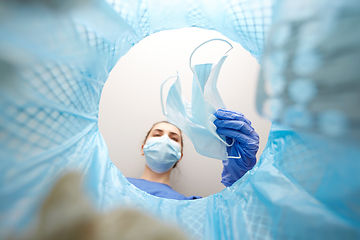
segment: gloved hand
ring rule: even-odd
[[[229,158],[227,160],[223,160],[224,169],[222,175],[222,182],[226,187],[230,186],[241,177],[256,164],[256,156],[259,146],[259,136],[251,125],[251,123],[243,114],[225,109],[220,109],[214,114],[217,119],[213,122],[217,127],[217,134],[226,136],[226,142],[229,144],[233,143],[233,145],[227,148]],[[230,158],[233,157],[237,157],[241,155],[241,158]]]

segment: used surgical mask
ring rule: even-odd
[[[161,87],[161,102],[164,115],[167,117],[167,121],[175,125],[185,133],[193,143],[196,150],[199,154],[212,158],[223,160],[230,158],[240,158],[240,154],[233,156],[229,156],[225,148],[230,145],[220,136],[216,132],[216,127],[213,123],[216,118],[213,114],[220,108],[226,108],[222,100],[216,86],[219,73],[222,65],[227,57],[226,53],[217,61],[213,64],[209,63],[192,66],[191,59],[195,51],[204,44],[210,41],[217,40],[224,41],[230,45],[232,50],[232,46],[228,41],[221,39],[213,39],[203,43],[196,48],[190,56],[189,65],[194,74],[192,86],[192,100],[190,105],[183,97],[181,90],[179,75],[173,76],[177,78],[168,92],[166,103],[166,111],[165,113],[164,104],[162,98],[162,90],[165,83],[173,77],[166,80]]]
[[[143,148],[147,166],[152,170],[157,173],[163,173],[171,169],[174,165],[181,157],[181,148],[180,144],[170,139],[165,133],[162,137],[153,137],[147,140],[147,141]]]

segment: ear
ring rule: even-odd
[[[144,157],[144,150],[143,152],[144,145],[144,143],[141,148],[142,157],[143,155]]]

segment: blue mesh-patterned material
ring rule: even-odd
[[[258,110],[274,121],[299,130],[312,132],[359,146],[360,142],[360,111],[356,110],[360,101],[360,69],[356,64],[360,59],[360,31],[357,24],[360,20],[358,1],[350,0],[344,2],[332,1],[328,2],[325,12],[323,3],[316,1],[307,1],[298,4],[294,3],[293,10],[291,4],[286,2],[278,7],[277,11],[282,14],[275,16],[280,19],[274,22],[262,63],[263,69],[260,79],[258,99]]]
[[[0,1],[0,239],[12,232],[21,232],[36,224],[36,214],[43,199],[57,178],[69,170],[77,170],[83,173],[87,190],[98,210],[109,210],[121,206],[135,206],[168,221],[177,222],[190,236],[200,239],[360,239],[360,189],[359,110],[359,68],[355,65],[359,62],[360,34],[358,25],[360,13],[360,2],[356,0],[301,1],[283,0],[274,5],[272,0],[174,1],[149,0],[37,1],[14,1]],[[113,66],[133,45],[154,32],[192,26],[216,30],[240,44],[260,62],[267,38],[257,102],[260,112],[274,121],[266,147],[256,166],[232,186],[214,195],[193,201],[181,201],[154,197],[132,186],[110,160],[105,142],[98,130],[98,108],[102,88]],[[271,23],[273,9],[276,14],[273,27]]]

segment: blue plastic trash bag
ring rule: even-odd
[[[272,0],[233,1],[168,1],[152,0],[146,1],[94,0],[73,2],[35,1],[0,1],[0,229],[0,238],[3,239],[11,233],[23,233],[34,225],[39,207],[57,178],[70,170],[77,170],[83,173],[84,186],[98,210],[109,211],[120,206],[132,206],[151,213],[170,222],[175,222],[192,237],[202,239],[360,239],[360,195],[359,110],[359,61],[360,37],[358,25],[360,13],[360,3],[356,0],[303,1],[279,0],[274,5]],[[229,188],[205,198],[189,201],[179,201],[154,197],[132,186],[110,160],[106,145],[98,129],[98,108],[102,87],[115,63],[135,44],[148,35],[166,29],[174,29],[191,26],[217,30],[249,51],[262,65],[257,101],[258,109],[274,121],[266,147],[255,167]],[[272,27],[272,12],[276,13]],[[262,58],[266,38],[267,47]]]

